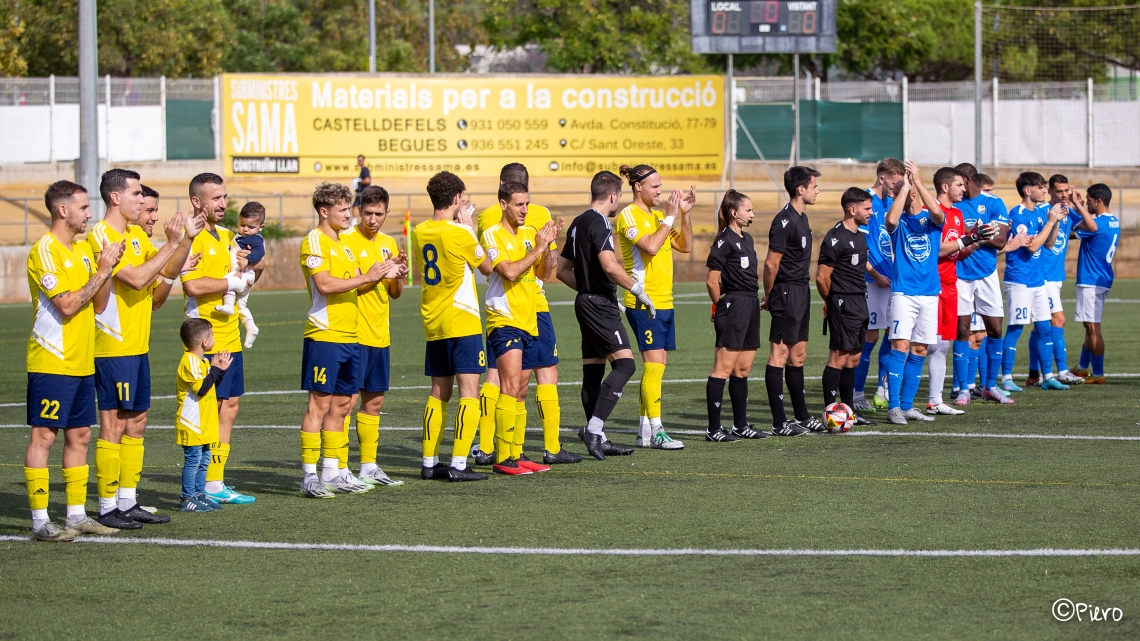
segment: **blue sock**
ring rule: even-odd
[[[968,355],[968,368],[966,380],[967,388],[974,385],[979,373],[979,361],[984,351],[980,348],[970,348]]]
[[[967,378],[969,375],[969,360],[970,350],[968,341],[953,341],[952,345],[953,357],[953,378],[955,390],[967,389]]]
[[[985,342],[987,365],[984,389],[989,389],[996,386],[1000,371],[1004,346],[1004,339],[986,337]]]
[[[890,353],[892,350],[889,338],[889,332],[884,329],[884,337],[880,345],[878,352],[878,384],[882,384],[889,371],[889,365]]]
[[[907,353],[892,349],[889,354],[888,371],[889,408],[896,408],[900,407],[900,397],[904,372],[907,360]]]
[[[1100,355],[1091,355],[1092,373],[1095,376],[1104,376],[1104,354]]]
[[[861,393],[865,391],[865,385],[871,362],[871,356],[875,347],[875,343],[865,341],[863,347],[859,362],[855,370],[855,391]]]
[[[1065,331],[1063,327],[1052,327],[1053,351],[1055,361],[1058,373],[1069,369],[1067,363],[1067,347],[1065,337]]]
[[[1049,321],[1039,321],[1034,323],[1034,330],[1032,333],[1036,339],[1036,350],[1040,358],[1039,370],[1042,376],[1053,373],[1052,366],[1053,343],[1052,338],[1052,327]]]
[[[907,356],[903,372],[901,390],[900,406],[905,411],[913,408],[914,400],[920,384],[923,366],[926,358],[912,353]]]
[[[1039,339],[1039,333],[1035,323],[1029,339],[1029,368],[1030,372],[1041,372],[1040,360]]]
[[[1017,349],[1017,345],[1024,327],[1023,325],[1009,325],[1007,329],[1006,335],[1003,340],[1003,351],[1001,357],[1001,372],[1002,376],[1011,375],[1014,365]]]
[[[1083,344],[1082,346],[1081,353],[1079,363],[1079,369],[1083,370],[1087,370],[1090,366],[1092,355],[1090,351]]]

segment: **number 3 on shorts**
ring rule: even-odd
[[[653,336],[651,330],[644,330],[645,338],[645,345],[649,345],[653,344]]]

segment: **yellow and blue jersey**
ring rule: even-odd
[[[223,279],[232,271],[231,256],[230,250],[235,236],[233,232],[217,225],[212,233],[206,228],[193,239],[190,254],[200,254],[201,260],[195,268],[181,276],[182,284],[203,277]],[[187,295],[184,290],[186,317],[207,319],[211,324],[215,339],[215,350],[236,353],[242,350],[239,327],[240,321],[239,314],[226,315],[216,311],[214,307],[223,304],[223,293],[211,294],[196,297]]]
[[[524,219],[524,225],[532,228],[537,231],[553,220],[548,208],[538,205],[530,204]],[[477,220],[477,237],[481,239],[485,231],[492,226],[501,223],[503,214],[501,206],[497,203],[481,212]],[[539,291],[536,306],[536,312],[549,312],[549,305],[543,287],[544,283],[540,278],[537,282]],[[552,241],[549,247],[551,251],[557,250],[557,241]]]
[[[210,388],[207,393],[199,397],[197,393],[211,368],[209,360],[186,351],[182,357],[177,370],[176,391],[178,406],[176,418],[176,441],[178,445],[193,446],[213,443],[218,440],[219,422],[215,385]]]
[[[412,250],[421,278],[421,308],[426,340],[431,341],[483,334],[474,271],[484,260],[484,252],[471,229],[452,221],[428,220],[417,225],[412,233]]]
[[[514,281],[508,281],[495,272],[489,276],[485,303],[488,331],[503,327],[514,327],[534,336],[538,335],[536,302],[541,296],[533,264]],[[525,225],[518,228],[516,233],[512,233],[509,228],[501,224],[490,226],[482,235],[482,244],[493,267],[507,261],[518,262],[534,249],[536,241],[536,229]]]
[[[357,330],[359,343],[371,347],[383,348],[390,346],[389,296],[385,281],[380,281],[375,287],[364,294],[358,294],[357,300],[358,314]],[[341,241],[354,253],[361,273],[366,273],[375,263],[381,263],[399,254],[399,249],[395,239],[379,231],[371,241],[355,227],[340,235]]]
[[[358,295],[355,289],[340,293],[325,295],[319,292],[313,279],[314,274],[328,271],[334,278],[348,279],[360,274],[359,266],[352,250],[340,239],[334,239],[317,229],[313,229],[301,244],[300,261],[302,271],[311,300],[307,321],[303,336],[316,341],[338,343],[356,343],[358,339]]]
[[[657,310],[673,309],[673,260],[671,242],[680,236],[675,230],[671,230],[667,239],[655,256],[650,256],[642,252],[635,244],[644,236],[654,234],[665,220],[661,211],[654,209],[647,213],[636,204],[630,204],[618,214],[615,232],[619,239],[625,270],[632,278],[644,284],[645,290]],[[635,307],[637,298],[627,291],[624,298],[624,306],[631,308]]]
[[[149,351],[154,289],[157,280],[141,290],[134,289],[117,279],[113,279],[111,295],[103,312],[96,315],[95,357],[100,358],[142,355]],[[120,233],[104,220],[96,223],[86,239],[96,260],[105,245],[126,241],[122,257],[113,270],[112,277],[127,266],[139,267],[158,253],[143,228],[129,223],[124,233]]]
[[[69,248],[48,232],[34,244],[27,260],[28,285],[32,296],[34,312],[33,326],[27,349],[26,372],[72,376],[94,375],[95,317],[93,305],[89,302],[70,318],[64,319],[51,300],[56,296],[82,289],[96,272],[95,260],[88,243],[74,240]]]

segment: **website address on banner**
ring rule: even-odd
[[[371,173],[390,174],[449,171],[454,172],[477,172],[480,168],[479,163],[425,162],[391,162],[368,160],[367,165]],[[357,164],[333,163],[323,163],[317,160],[313,165],[313,169],[316,173],[329,174],[349,174],[359,172]]]

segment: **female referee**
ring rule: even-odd
[[[713,319],[716,335],[714,363],[706,385],[706,397],[709,422],[705,437],[707,441],[730,442],[748,438],[756,439],[767,438],[771,434],[753,429],[747,421],[748,376],[760,344],[760,316],[757,259],[752,236],[743,230],[751,225],[754,215],[751,199],[731,188],[725,195],[720,206],[718,225],[721,229],[713,242],[706,264],[709,271],[706,286],[714,305]],[[733,410],[733,427],[726,431],[721,424],[721,406],[727,381]]]

